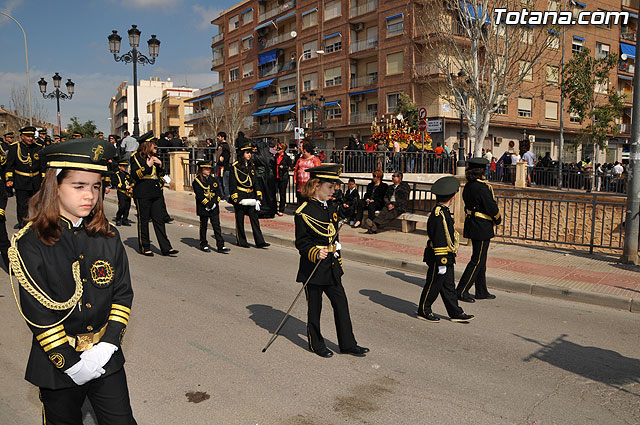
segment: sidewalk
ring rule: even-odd
[[[494,242],[490,246],[487,265],[488,287],[509,291],[563,299],[625,310],[640,313],[640,267],[618,264],[616,256],[603,255],[535,246],[527,246]],[[397,230],[390,230],[374,235],[367,235],[364,229],[353,229],[345,224],[340,232],[344,258],[386,268],[397,269],[418,274],[426,274],[426,266],[422,261],[423,251],[426,244],[426,234],[422,231],[403,233]],[[294,242],[293,211],[288,210],[285,216],[259,220],[266,241],[292,247]],[[197,224],[194,195],[190,192],[164,191],[168,210],[178,223]],[[221,202],[221,225],[224,234],[235,235],[235,220],[231,204]],[[457,256],[456,279],[459,279],[471,255],[471,246],[461,245]],[[106,196],[108,202],[117,202],[114,193]],[[250,234],[250,226],[247,219],[246,228]]]

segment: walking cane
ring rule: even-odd
[[[266,345],[262,350],[263,354],[266,351],[279,335],[279,332],[290,315],[292,309],[309,282],[314,275],[318,268],[322,260],[320,260],[315,266],[308,278],[305,282],[300,290],[297,294],[290,306],[286,312],[283,318]],[[334,237],[331,244],[335,243],[341,228],[345,221],[340,221],[338,228]]]

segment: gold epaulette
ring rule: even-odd
[[[306,206],[308,202],[307,201],[303,202],[300,206],[296,211],[296,214],[300,214],[304,209]]]
[[[441,211],[441,207],[440,206],[436,206],[436,208],[434,210],[434,214],[437,216],[439,216]]]
[[[238,163],[238,161],[234,161],[231,165],[235,167]]]

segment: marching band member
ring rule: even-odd
[[[210,161],[201,161],[197,164],[199,169],[197,175],[192,183],[196,202],[196,212],[200,219],[200,230],[199,234],[200,240],[200,250],[210,253],[211,249],[206,238],[208,223],[210,221],[214,232],[218,253],[228,253],[230,249],[224,246],[224,240],[222,235],[219,216],[220,212],[219,204],[221,199],[221,190],[217,179],[211,176],[212,164]]]

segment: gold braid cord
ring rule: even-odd
[[[329,222],[324,222],[304,213],[300,213],[301,216],[305,222],[313,231],[322,236],[327,237],[331,240],[336,233],[333,223]]]
[[[453,253],[457,253],[459,246],[459,234],[454,228],[454,239],[452,242],[451,238],[444,214],[440,214],[440,210],[436,211],[436,216],[441,215],[446,239],[447,243],[447,248]]]
[[[40,288],[30,275],[18,250],[17,243],[32,224],[28,224],[11,237],[11,245],[8,251],[8,255],[10,262],[9,272],[10,282],[17,307],[22,317],[31,325],[38,328],[50,328],[58,325],[68,318],[75,306],[81,298],[83,294],[83,287],[80,275],[80,263],[77,261],[72,264],[72,271],[75,283],[75,291],[72,297],[64,302],[58,302],[54,300]],[[45,325],[40,325],[33,322],[28,319],[23,312],[13,282],[13,275],[14,273],[21,287],[47,309],[56,311],[69,310],[63,319],[53,324]]]

